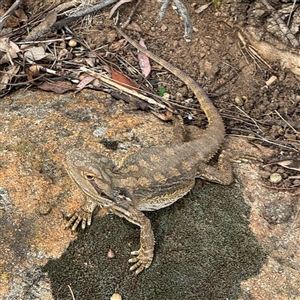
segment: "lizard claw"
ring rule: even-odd
[[[150,266],[152,262],[153,258],[153,249],[145,250],[142,248],[141,248],[137,251],[133,251],[132,250],[131,255],[136,255],[136,257],[129,259],[128,263],[133,263],[135,264],[130,267],[130,271],[134,271],[135,269],[135,274],[137,275]]]
[[[65,228],[69,228],[72,226],[71,230],[74,231],[75,231],[81,221],[81,228],[84,230],[86,227],[86,225],[90,226],[91,225],[92,217],[92,213],[81,210],[80,210],[78,211],[77,211],[72,215],[70,219],[67,223],[65,227]]]

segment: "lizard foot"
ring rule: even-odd
[[[153,249],[150,249],[146,250],[142,248],[141,248],[137,251],[133,251],[132,250],[131,255],[136,255],[136,257],[129,259],[128,263],[133,263],[135,264],[130,267],[130,271],[134,271],[135,269],[135,274],[137,275],[150,266],[152,262],[154,253],[153,254]]]
[[[81,210],[74,212],[70,219],[67,223],[65,227],[65,228],[69,228],[72,226],[71,230],[74,231],[75,231],[81,221],[81,228],[84,230],[86,227],[86,225],[90,226],[91,224],[92,218],[92,214],[91,212],[87,212],[81,209]]]

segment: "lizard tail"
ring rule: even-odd
[[[208,142],[207,148],[207,154],[203,153],[204,155],[204,159],[208,159],[217,152],[221,145],[224,139],[225,133],[225,127],[222,119],[219,113],[212,102],[204,91],[197,82],[184,72],[151,52],[143,47],[133,40],[123,32],[119,28],[115,26],[115,29],[131,44],[140,51],[144,53],[153,60],[160,64],[166,69],[175,75],[180,79],[193,91],[199,102],[200,106],[204,112],[207,118],[209,123],[204,134],[203,134],[198,142],[202,143],[203,138],[204,144]],[[201,151],[203,150],[206,152],[202,147]]]

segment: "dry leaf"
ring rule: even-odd
[[[138,55],[138,59],[139,63],[142,73],[145,77],[147,77],[151,71],[151,66],[150,61],[147,55],[142,52],[139,52]],[[141,39],[139,43],[140,45],[146,49],[148,48],[146,46],[143,39]]]
[[[77,92],[82,90],[84,87],[90,83],[95,80],[95,78],[91,76],[86,76],[83,80],[82,79],[76,87]]]
[[[300,189],[297,189],[293,194],[293,196],[295,196],[300,195]]]
[[[199,13],[201,13],[205,10],[210,6],[212,2],[210,2],[201,6],[197,9],[195,9],[195,13],[201,14]]]
[[[58,94],[62,94],[68,91],[74,90],[74,88],[66,83],[67,82],[57,82],[53,83],[47,82],[43,82],[42,84],[37,86],[39,88],[46,91],[52,91]]]
[[[46,57],[49,54],[46,54],[44,48],[41,46],[33,46],[25,49],[27,50],[24,52],[24,56],[32,60],[33,61],[37,61],[42,59]]]
[[[90,67],[94,68],[92,67],[95,67],[96,62],[96,58],[91,57],[89,58],[88,56],[86,59],[85,57],[85,61]]]
[[[112,79],[121,85],[128,88],[133,90],[137,90],[137,88],[135,84],[129,79],[126,76],[119,72],[113,69],[111,69],[111,75]]]
[[[10,61],[13,64],[12,59],[16,58],[18,56],[17,53],[21,51],[18,46],[7,38],[1,38],[0,41],[0,52],[4,52],[5,53],[1,59],[0,61],[0,65],[6,63]]]
[[[8,69],[5,73],[0,74],[0,91],[4,90],[11,81],[15,74],[17,74],[20,68],[20,66],[18,65],[10,65]]]
[[[277,164],[283,167],[294,170],[299,171],[300,171],[300,160],[298,159],[290,159],[286,160],[277,162]]]
[[[7,20],[4,25],[4,27],[9,28],[14,28],[19,26],[19,19],[15,16],[11,15],[13,16],[10,16]]]

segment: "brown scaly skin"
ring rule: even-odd
[[[150,222],[141,211],[157,210],[170,205],[191,190],[195,182],[195,178],[199,177],[222,184],[230,184],[233,178],[230,164],[222,152],[219,157],[218,168],[206,164],[216,153],[220,148],[224,140],[225,130],[222,119],[215,107],[198,83],[182,71],[142,47],[117,29],[132,45],[181,79],[195,94],[209,121],[207,129],[198,137],[192,141],[172,146],[146,148],[127,157],[117,166],[108,158],[100,154],[82,150],[72,150],[66,154],[65,162],[67,171],[79,187],[88,198],[82,210],[74,214],[66,226],[75,230],[79,223],[82,222],[82,229],[91,224],[91,216],[97,206],[101,207],[104,212],[116,214],[139,226],[141,230],[140,240],[141,246],[139,250],[131,253],[136,256],[128,261],[133,264],[129,270],[134,270],[138,274],[151,265],[154,253],[154,237]]]

